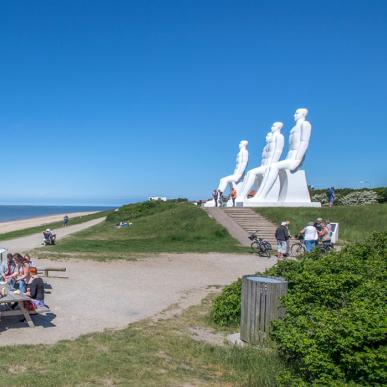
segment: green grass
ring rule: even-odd
[[[290,226],[290,230],[293,235],[300,231],[309,221],[313,221],[318,217],[339,223],[339,237],[342,242],[349,242],[362,241],[374,231],[387,231],[387,204],[375,204],[371,205],[348,207],[318,208],[260,208],[255,210],[270,220],[277,224],[284,220],[288,220],[291,222]]]
[[[275,378],[284,368],[275,350],[215,346],[210,344],[193,340],[188,333],[190,328],[208,329],[207,318],[211,296],[200,305],[190,308],[177,317],[157,321],[145,320],[131,325],[123,330],[85,335],[74,341],[62,341],[55,345],[19,346],[4,349],[0,361],[0,374],[7,385],[35,385],[44,386],[101,385],[172,386],[190,385],[271,386],[277,385]]]
[[[203,210],[188,202],[168,202],[164,203],[150,202],[146,202],[125,206],[108,216],[107,220],[103,223],[78,233],[60,242],[55,246],[40,249],[39,253],[42,258],[47,251],[52,258],[56,254],[80,255],[79,257],[89,257],[95,259],[110,259],[118,257],[130,256],[134,254],[172,252],[176,253],[191,252],[243,252],[247,250],[240,246],[237,241],[232,238],[225,229],[208,216]],[[133,222],[130,227],[118,229],[116,225],[120,220]]]
[[[45,229],[49,228],[53,229],[63,227],[63,220],[58,222],[49,223],[38,226],[14,231],[0,234],[0,241],[13,239],[41,232]],[[105,216],[108,216],[112,211],[103,211],[105,212],[100,212],[92,214],[70,218],[69,225],[74,225],[82,223]]]

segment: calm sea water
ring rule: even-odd
[[[115,207],[87,206],[48,206],[26,205],[0,205],[0,222],[4,222],[9,221],[26,219],[38,217],[69,213],[74,212],[99,211],[102,211],[115,208]]]

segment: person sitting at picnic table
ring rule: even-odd
[[[309,252],[313,250],[318,240],[318,232],[313,222],[309,222],[307,226],[302,230],[299,232],[304,235],[304,241],[306,252]]]
[[[17,253],[13,255],[13,259],[16,265],[16,269],[15,273],[12,275],[13,281],[14,279],[13,287],[18,289],[25,294],[26,290],[26,283],[25,281],[29,274],[28,270],[29,266],[25,267],[25,262],[24,258],[21,254]]]
[[[7,259],[6,261],[1,263],[0,274],[0,280],[4,282],[8,282],[13,288],[14,282],[13,277],[14,273],[17,273],[16,269],[16,265],[13,259],[13,255],[10,253],[7,254]]]
[[[38,275],[36,267],[30,267],[29,274],[31,275],[27,284],[27,288],[26,295],[30,297],[35,309],[38,308],[47,307],[44,302],[44,283],[42,279]]]

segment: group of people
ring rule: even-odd
[[[214,189],[212,195],[215,205],[215,207],[222,207],[224,202],[224,198],[223,193],[222,191],[218,189]],[[237,192],[235,188],[233,187],[230,192],[230,197],[232,201],[233,207],[235,207],[235,201],[237,197]]]
[[[45,307],[44,300],[44,284],[42,278],[39,277],[37,269],[29,254],[24,255],[24,256],[18,253],[14,254],[8,253],[5,261],[2,261],[0,267],[0,281],[8,285],[9,290],[18,290],[31,298],[34,309],[38,308]]]
[[[304,243],[306,252],[312,251],[320,240],[322,244],[331,244],[331,235],[332,231],[330,223],[328,220],[324,220],[321,218],[317,218],[315,222],[309,222],[299,233],[303,238]],[[291,236],[289,230],[290,221],[283,221],[280,226],[276,230],[275,237],[277,241],[277,255],[278,259],[282,259],[289,254],[290,244],[289,244]]]

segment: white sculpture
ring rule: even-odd
[[[251,203],[274,202],[284,205],[305,205],[320,206],[320,203],[311,203],[304,171],[298,171],[304,160],[305,155],[308,148],[312,129],[311,124],[306,119],[308,112],[306,108],[296,109],[294,116],[296,124],[290,131],[289,142],[289,150],[286,159],[273,163],[267,167],[261,184],[255,197],[246,201]]]
[[[248,141],[242,140],[239,145],[239,151],[236,158],[236,166],[232,175],[227,176],[220,179],[219,185],[217,190],[224,193],[227,188],[229,184],[238,191],[239,186],[241,185],[245,170],[247,166],[249,154],[247,149]],[[205,207],[214,207],[215,203],[213,199],[205,203]]]
[[[248,163],[248,151],[247,149],[248,141],[242,140],[239,145],[240,150],[236,158],[236,166],[234,171],[232,175],[227,176],[220,179],[220,184],[219,182],[218,190],[224,193],[228,185],[231,184],[235,189],[237,183],[239,183],[242,178]]]
[[[243,181],[242,189],[238,193],[237,202],[243,201],[247,199],[247,196],[256,182],[258,188],[260,184],[259,178],[261,180],[268,167],[273,163],[277,162],[280,158],[284,147],[284,136],[280,133],[283,126],[283,122],[274,122],[272,126],[271,130],[266,136],[266,145],[263,150],[262,155],[261,165],[258,167],[248,171]]]

